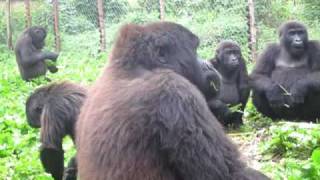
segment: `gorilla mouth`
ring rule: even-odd
[[[292,45],[292,48],[297,50],[301,50],[305,48],[304,47],[303,44],[297,45],[298,44],[294,45],[296,44]]]

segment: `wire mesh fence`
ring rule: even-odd
[[[58,51],[73,51],[86,50],[93,54],[110,49],[118,28],[121,24],[133,22],[141,24],[154,21],[164,20],[173,21],[184,25],[189,28],[201,38],[201,46],[198,52],[207,58],[213,55],[213,50],[217,43],[223,39],[231,39],[236,41],[241,45],[244,55],[248,59],[251,51],[259,50],[264,47],[267,42],[276,41],[277,37],[276,29],[284,21],[290,19],[301,19],[312,26],[312,19],[308,19],[304,10],[308,4],[308,0],[299,1],[291,0],[279,0],[275,1],[261,0],[145,0],[47,0],[43,1],[37,0],[2,0],[0,3],[0,44],[7,44],[10,36],[7,31],[9,26],[11,29],[13,45],[19,34],[27,27],[31,25],[38,25],[46,27],[48,31],[47,44],[50,48],[54,48]],[[253,31],[249,28],[256,28],[257,35],[252,36]],[[250,20],[256,20],[250,25]],[[252,11],[250,17],[250,5]]]

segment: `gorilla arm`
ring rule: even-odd
[[[256,65],[251,75],[250,76],[250,85],[254,91],[256,91],[263,94],[264,93],[270,104],[270,106],[277,107],[282,106],[288,102],[286,102],[286,98],[284,95],[283,89],[277,83],[273,82],[273,81],[270,76],[272,72],[275,67],[275,63],[276,59],[279,55],[281,47],[276,44],[272,44],[267,47],[267,48],[261,55],[256,63]]]
[[[220,123],[225,124],[226,122],[231,120],[233,116],[231,115],[233,114],[232,111],[230,111],[229,107],[225,103],[220,100],[216,98],[212,98],[214,99],[208,101],[208,105],[211,111],[217,118]]]
[[[292,103],[303,103],[305,95],[311,91],[316,92],[320,92],[320,43],[317,41],[310,41],[308,45],[308,52],[309,58],[311,62],[311,72],[304,78],[296,82],[290,90],[291,96],[290,96]]]
[[[21,64],[22,63],[26,65],[39,63],[37,62],[42,61],[43,61],[46,59],[50,59],[54,61],[57,59],[58,55],[57,53],[49,52],[41,52],[41,50],[33,49],[33,46],[30,45],[33,43],[29,42],[24,43],[26,44],[21,44],[17,47],[20,47],[19,50]],[[30,40],[31,42],[31,39]]]
[[[280,52],[280,48],[279,46],[275,44],[271,44],[260,56],[256,63],[255,67],[251,75],[250,76],[251,83],[250,84],[254,90],[261,92],[264,92],[268,90],[272,87],[276,85],[275,84],[270,78],[272,70],[275,68],[275,59]]]
[[[231,174],[235,173],[243,166],[238,159],[238,152],[233,145],[225,135],[222,127],[212,114],[211,114],[205,101],[201,96],[199,92],[194,90],[194,87],[183,88],[177,88],[183,91],[168,91],[160,97],[160,107],[158,111],[158,129],[156,130],[160,137],[160,148],[168,158],[168,162],[173,168],[176,173],[177,179],[203,180],[208,179],[231,179]],[[172,88],[176,89],[175,84]]]
[[[247,70],[244,59],[241,56],[240,65],[240,69],[238,83],[240,99],[240,101],[242,105],[241,110],[243,111],[248,100],[250,92],[249,81],[248,73]]]

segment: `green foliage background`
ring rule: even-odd
[[[47,75],[54,81],[69,80],[87,85],[91,84],[97,77],[104,67],[118,29],[122,24],[130,22],[143,23],[159,20],[159,5],[158,0],[105,0],[106,26],[108,50],[104,53],[98,53],[99,45],[99,33],[97,27],[97,11],[95,7],[96,0],[60,0],[60,28],[62,40],[62,49],[58,61],[59,73]],[[24,104],[27,97],[34,89],[49,83],[43,78],[39,78],[31,82],[25,82],[20,79],[13,52],[6,49],[6,27],[5,6],[4,2],[0,1],[0,129],[0,179],[34,179],[39,180],[52,179],[49,175],[45,173],[40,163],[38,150],[39,144],[39,130],[30,128],[27,124],[24,109]],[[263,130],[264,138],[259,145],[262,156],[260,160],[261,170],[274,179],[288,179],[292,180],[305,179],[320,179],[320,126],[315,124],[278,122],[274,123],[258,114],[250,101],[245,111],[246,124],[241,129],[239,133],[250,133],[254,138],[256,133]],[[213,57],[216,44],[223,39],[231,39],[237,41],[241,46],[244,56],[248,59],[249,55],[248,42],[247,5],[245,0],[166,0],[165,19],[183,24],[197,34],[202,41],[198,52],[201,57],[207,59]],[[298,1],[290,0],[279,0],[275,1],[255,0],[255,16],[258,30],[257,45],[258,53],[269,43],[277,41],[277,27],[286,20],[295,19],[302,21],[308,26],[311,39],[320,39],[319,29],[320,11],[320,5],[319,1],[305,0]],[[54,45],[52,7],[51,1],[33,0],[31,5],[32,15],[32,24],[45,26],[49,32],[46,42],[46,50],[52,50]],[[13,39],[14,43],[25,27],[23,1],[14,1],[12,11],[12,17]],[[74,154],[74,149],[70,139],[66,139],[64,145],[68,158]],[[252,68],[252,62],[248,61],[248,68]]]

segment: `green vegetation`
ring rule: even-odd
[[[60,26],[62,42],[62,49],[57,64],[60,71],[56,74],[49,74],[48,77],[54,81],[69,80],[89,85],[96,79],[105,65],[115,36],[118,28],[121,24],[129,22],[142,23],[158,20],[158,0],[123,0],[119,1],[107,0],[106,11],[107,53],[98,53],[99,45],[99,35],[96,22],[96,10],[92,10],[95,1],[81,0],[60,0]],[[297,180],[304,179],[313,180],[320,179],[320,125],[305,123],[274,122],[258,113],[250,101],[245,111],[245,125],[238,131],[229,133],[232,138],[242,139],[239,143],[241,151],[245,154],[251,153],[251,149],[256,149],[252,159],[248,158],[248,164],[258,163],[261,170],[274,179],[282,179]],[[6,48],[6,22],[3,2],[0,2],[0,121],[0,179],[34,179],[39,180],[52,179],[49,175],[44,172],[39,159],[39,130],[33,129],[27,125],[24,110],[25,99],[35,88],[49,83],[43,77],[30,82],[21,81],[15,61],[14,53]],[[200,36],[201,43],[198,53],[204,58],[213,57],[216,44],[222,39],[234,39],[241,45],[244,56],[248,59],[249,52],[248,45],[248,31],[246,15],[246,1],[238,0],[171,0],[166,2],[166,19],[183,24]],[[320,39],[320,19],[319,2],[309,0],[293,1],[283,0],[275,1],[255,0],[256,19],[258,28],[257,46],[259,51],[265,47],[267,43],[277,41],[276,28],[284,21],[290,19],[297,19],[305,23],[309,27],[310,39]],[[54,39],[52,27],[52,5],[46,2],[50,1],[32,1],[32,24],[47,26],[49,34],[46,41],[48,50],[53,50]],[[14,42],[24,27],[24,12],[23,1],[13,3],[12,15],[13,37]],[[70,139],[65,139],[64,148],[69,158],[75,153]],[[248,61],[248,68],[252,67],[252,63]]]

